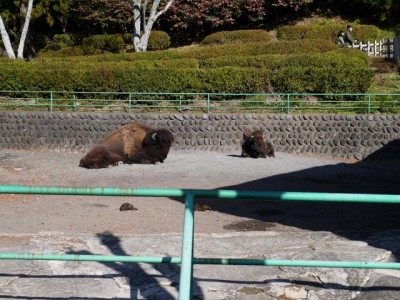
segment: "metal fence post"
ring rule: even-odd
[[[368,108],[367,113],[370,114],[371,110],[371,94],[368,94]]]
[[[193,259],[194,237],[194,194],[190,192],[185,195],[185,205],[184,222],[182,242],[181,265],[180,279],[179,292],[179,300],[185,300],[192,299],[193,272]]]
[[[207,93],[207,113],[210,113],[210,93]]]
[[[129,93],[128,104],[128,113],[131,113],[131,101],[132,101],[131,97],[131,93]]]
[[[73,98],[73,110],[75,113],[77,106],[76,99],[76,95],[74,93]]]
[[[50,92],[50,112],[54,111],[53,110],[53,92]]]
[[[290,113],[290,94],[288,94],[287,99],[287,113]]]

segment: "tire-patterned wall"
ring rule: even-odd
[[[229,151],[240,154],[240,142],[244,128],[260,129],[265,132],[267,138],[273,145],[276,152],[303,153],[308,153],[341,158],[362,159],[380,151],[391,144],[390,150],[385,152],[385,157],[400,159],[399,143],[400,139],[400,115],[336,115],[325,115],[313,114],[307,115],[267,114],[200,114],[196,115],[174,114],[136,114],[104,113],[32,112],[0,111],[0,149],[20,149],[31,150],[44,149],[54,151],[77,152],[85,152],[92,145],[121,126],[134,121],[141,122],[155,128],[165,127],[170,129],[176,138],[172,149],[186,150]]]

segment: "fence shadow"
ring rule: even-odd
[[[141,264],[135,263],[103,262],[101,263],[125,277],[130,288],[130,297],[127,299],[145,299],[154,297],[155,293],[157,295],[156,299],[174,300],[175,296],[170,293],[161,285],[154,275],[148,274]],[[101,243],[109,249],[113,255],[122,256],[126,256],[131,254],[126,253],[121,244],[121,240],[116,236],[109,232],[96,234]],[[179,265],[167,264],[151,264],[151,267],[159,272],[163,277],[171,280],[171,286],[178,290],[179,285],[180,267]],[[202,299],[201,289],[196,287],[196,281],[193,279],[193,291],[195,292],[194,299]],[[93,255],[93,253],[86,251],[79,251],[77,252],[68,252],[67,254],[89,255]]]

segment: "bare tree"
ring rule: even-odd
[[[11,43],[9,36],[6,29],[2,18],[0,14],[0,27],[1,37],[7,54],[10,59],[15,59],[16,57],[13,49]]]
[[[28,31],[32,12],[33,2],[35,0],[29,0],[28,2],[28,6],[26,9],[25,6],[21,7],[21,13],[22,11],[25,15],[25,20],[20,39],[18,49],[17,56],[19,59],[23,59],[23,52]],[[12,47],[8,32],[7,31],[2,18],[0,15],[0,27],[1,37],[6,51],[8,56],[11,60],[16,58],[15,53]]]
[[[168,0],[162,9],[158,10],[161,0],[154,0],[149,14],[150,15],[146,16],[148,0],[133,0],[134,24],[134,46],[136,52],[145,51],[147,50],[148,42],[151,32],[153,26],[158,17],[165,13],[175,0]],[[143,31],[142,28],[142,23],[143,25]]]
[[[33,4],[33,0],[29,0],[28,5],[28,7],[25,14],[25,20],[23,28],[21,34],[18,50],[17,54],[17,58],[21,59],[25,58],[23,56],[23,52],[28,31],[31,17]],[[25,10],[25,7],[23,7],[23,10]]]

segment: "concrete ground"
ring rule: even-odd
[[[277,152],[276,158],[261,159],[241,158],[238,153],[172,151],[163,165],[126,165],[97,170],[89,170],[78,167],[79,159],[84,154],[72,153],[17,151],[2,149],[0,153],[0,185],[13,184],[43,186],[104,187],[141,187],[331,192],[400,194],[400,162],[357,162]],[[379,204],[324,203],[247,200],[199,199],[195,202],[206,210],[195,212],[195,257],[204,257],[368,261],[384,262],[400,260],[400,230],[398,205]],[[121,255],[146,256],[180,256],[183,215],[182,199],[91,196],[26,195],[2,195],[0,197],[0,252]],[[0,299],[178,299],[179,265],[168,265],[80,262],[1,260]],[[391,270],[344,269],[194,265],[194,296],[202,299],[400,299],[400,271]],[[119,211],[120,206],[127,201],[137,210]]]

